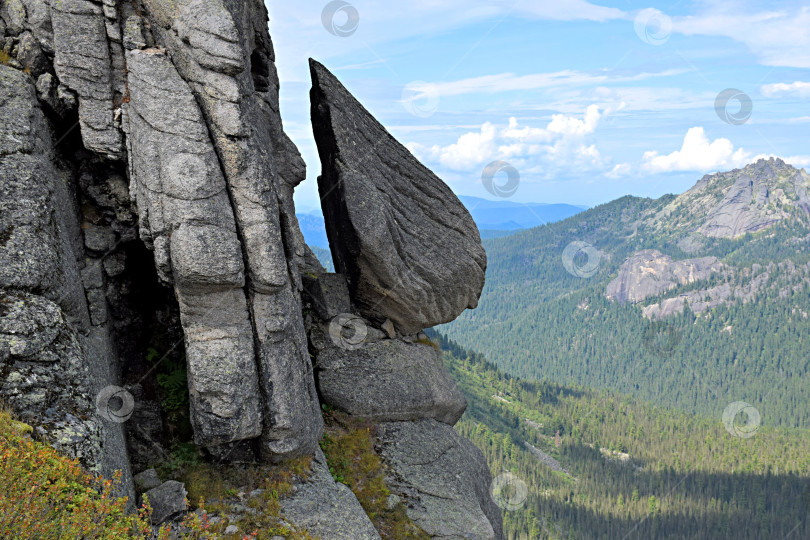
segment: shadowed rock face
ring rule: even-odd
[[[455,319],[464,309],[476,307],[484,282],[486,259],[477,228],[468,212],[449,188],[385,130],[324,66],[310,60],[313,85],[311,93],[313,128],[321,159],[322,173],[318,181],[329,241],[337,270],[347,276],[353,303],[366,318],[379,323],[389,318],[400,333],[408,334]]]
[[[94,271],[101,273],[100,261],[86,263],[78,217],[72,196],[66,184],[70,174],[57,166],[55,148],[48,123],[39,105],[31,77],[19,70],[0,64],[0,397],[20,418],[36,427],[38,436],[68,456],[77,458],[92,471],[111,476],[115,470],[123,471],[123,491],[132,497],[129,469],[123,432],[119,424],[104,421],[94,398],[101,388],[118,382],[111,369],[115,364],[116,352],[111,342],[107,320],[93,310],[90,279],[82,279]],[[93,245],[88,231],[84,243]]]
[[[489,496],[490,477],[481,453],[452,429],[467,404],[436,352],[417,331],[452,318],[476,304],[484,281],[485,255],[473,220],[448,187],[415,160],[320,66],[313,63],[316,131],[325,161],[322,183],[333,250],[347,275],[326,275],[303,240],[295,215],[292,190],[305,178],[305,163],[281,125],[276,72],[264,1],[255,0],[0,0],[0,34],[10,55],[0,63],[0,397],[47,442],[106,476],[123,471],[123,489],[134,501],[129,464],[137,472],[167,456],[161,445],[185,438],[159,405],[162,368],[175,382],[187,374],[193,440],[217,461],[275,461],[299,455],[315,456],[314,474],[284,498],[281,517],[325,538],[380,538],[350,489],[335,482],[317,445],[324,428],[310,354],[318,364],[323,399],[352,413],[385,422],[380,449],[396,474],[395,485],[434,537],[502,538],[500,517]],[[365,312],[368,340],[355,349],[332,331],[333,320]],[[158,520],[185,510],[183,485],[172,481],[151,488],[168,491],[156,513]],[[305,322],[301,291],[309,298]]]

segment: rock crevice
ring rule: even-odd
[[[326,274],[304,241],[295,214],[293,191],[306,177],[306,164],[284,129],[279,108],[279,85],[266,5],[258,0],[12,0],[0,4],[0,37],[4,44],[0,79],[0,397],[33,426],[37,436],[107,477],[122,470],[124,492],[134,501],[130,467],[138,474],[166,458],[169,443],[192,440],[211,463],[274,462],[313,455],[315,475],[280,504],[284,519],[334,538],[380,538],[350,490],[332,479],[318,444],[324,430],[322,403],[379,426],[378,450],[398,498],[407,502],[408,516],[434,538],[503,539],[501,519],[489,494],[491,479],[482,454],[452,429],[467,406],[435,346],[421,330],[452,320],[477,304],[484,282],[487,258],[472,218],[447,185],[421,164],[320,63],[311,62],[313,126],[322,160],[319,183],[330,244],[340,274]],[[183,510],[184,486],[172,480],[150,488],[164,500],[158,518],[169,520]]]

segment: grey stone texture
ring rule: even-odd
[[[476,307],[484,282],[486,255],[476,226],[466,209],[446,184],[425,167],[376,120],[322,64],[310,59],[312,79],[311,112],[315,137],[321,159],[322,173],[318,181],[328,236],[336,270],[346,275],[353,303],[364,317],[380,324],[390,318],[399,333],[408,334],[455,319],[464,309]]]
[[[390,470],[386,480],[392,491],[406,503],[408,517],[433,538],[487,540],[504,538],[501,513],[491,495],[492,478],[483,455],[480,450],[458,434],[451,426],[428,419],[415,422],[381,423],[377,433],[378,451]]]

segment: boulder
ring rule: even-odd
[[[284,519],[292,523],[299,530],[305,530],[314,537],[335,540],[379,540],[380,536],[353,493],[346,485],[335,482],[331,475],[323,453],[318,449],[312,462],[312,472],[304,483],[296,484],[292,493],[280,499],[280,512]]]
[[[351,303],[345,278],[342,274],[326,273],[307,275],[302,276],[303,291],[308,298],[319,317],[325,320],[329,320],[343,313],[351,312]]]
[[[183,483],[171,480],[160,485],[145,492],[144,495],[148,500],[153,512],[151,518],[153,523],[157,525],[163,523],[180,514],[186,510],[186,497],[187,493]]]
[[[148,469],[133,476],[133,480],[137,493],[143,493],[158,487],[162,484],[155,469]]]
[[[347,276],[352,302],[365,317],[379,324],[390,318],[400,334],[413,334],[422,329],[453,320],[465,309],[476,307],[484,282],[486,257],[477,228],[467,210],[444,182],[424,166],[375,119],[322,64],[310,59],[312,79],[311,105],[313,129],[321,160],[322,174],[318,181],[329,242],[337,271]]]
[[[405,501],[408,516],[431,537],[446,539],[500,540],[504,538],[501,513],[491,495],[492,478],[483,455],[472,443],[462,437],[450,426],[428,419],[415,422],[381,423],[377,433],[377,451],[391,471],[386,479],[391,491]]]
[[[387,339],[381,341],[366,343],[357,348],[328,347],[317,353],[315,365],[317,384],[323,401],[353,415],[377,421],[399,421],[431,418],[453,426],[466,409],[467,401],[449,375],[439,353],[433,346],[421,343],[409,344],[397,339]]]

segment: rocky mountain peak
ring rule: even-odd
[[[678,196],[668,205],[647,220],[648,224],[659,230],[677,234],[695,232],[707,237],[726,238],[736,238],[746,234],[765,230],[791,216],[807,219],[810,215],[810,199],[807,192],[810,187],[810,175],[804,170],[797,169],[777,157],[759,160],[740,169],[705,176],[686,192]]]

